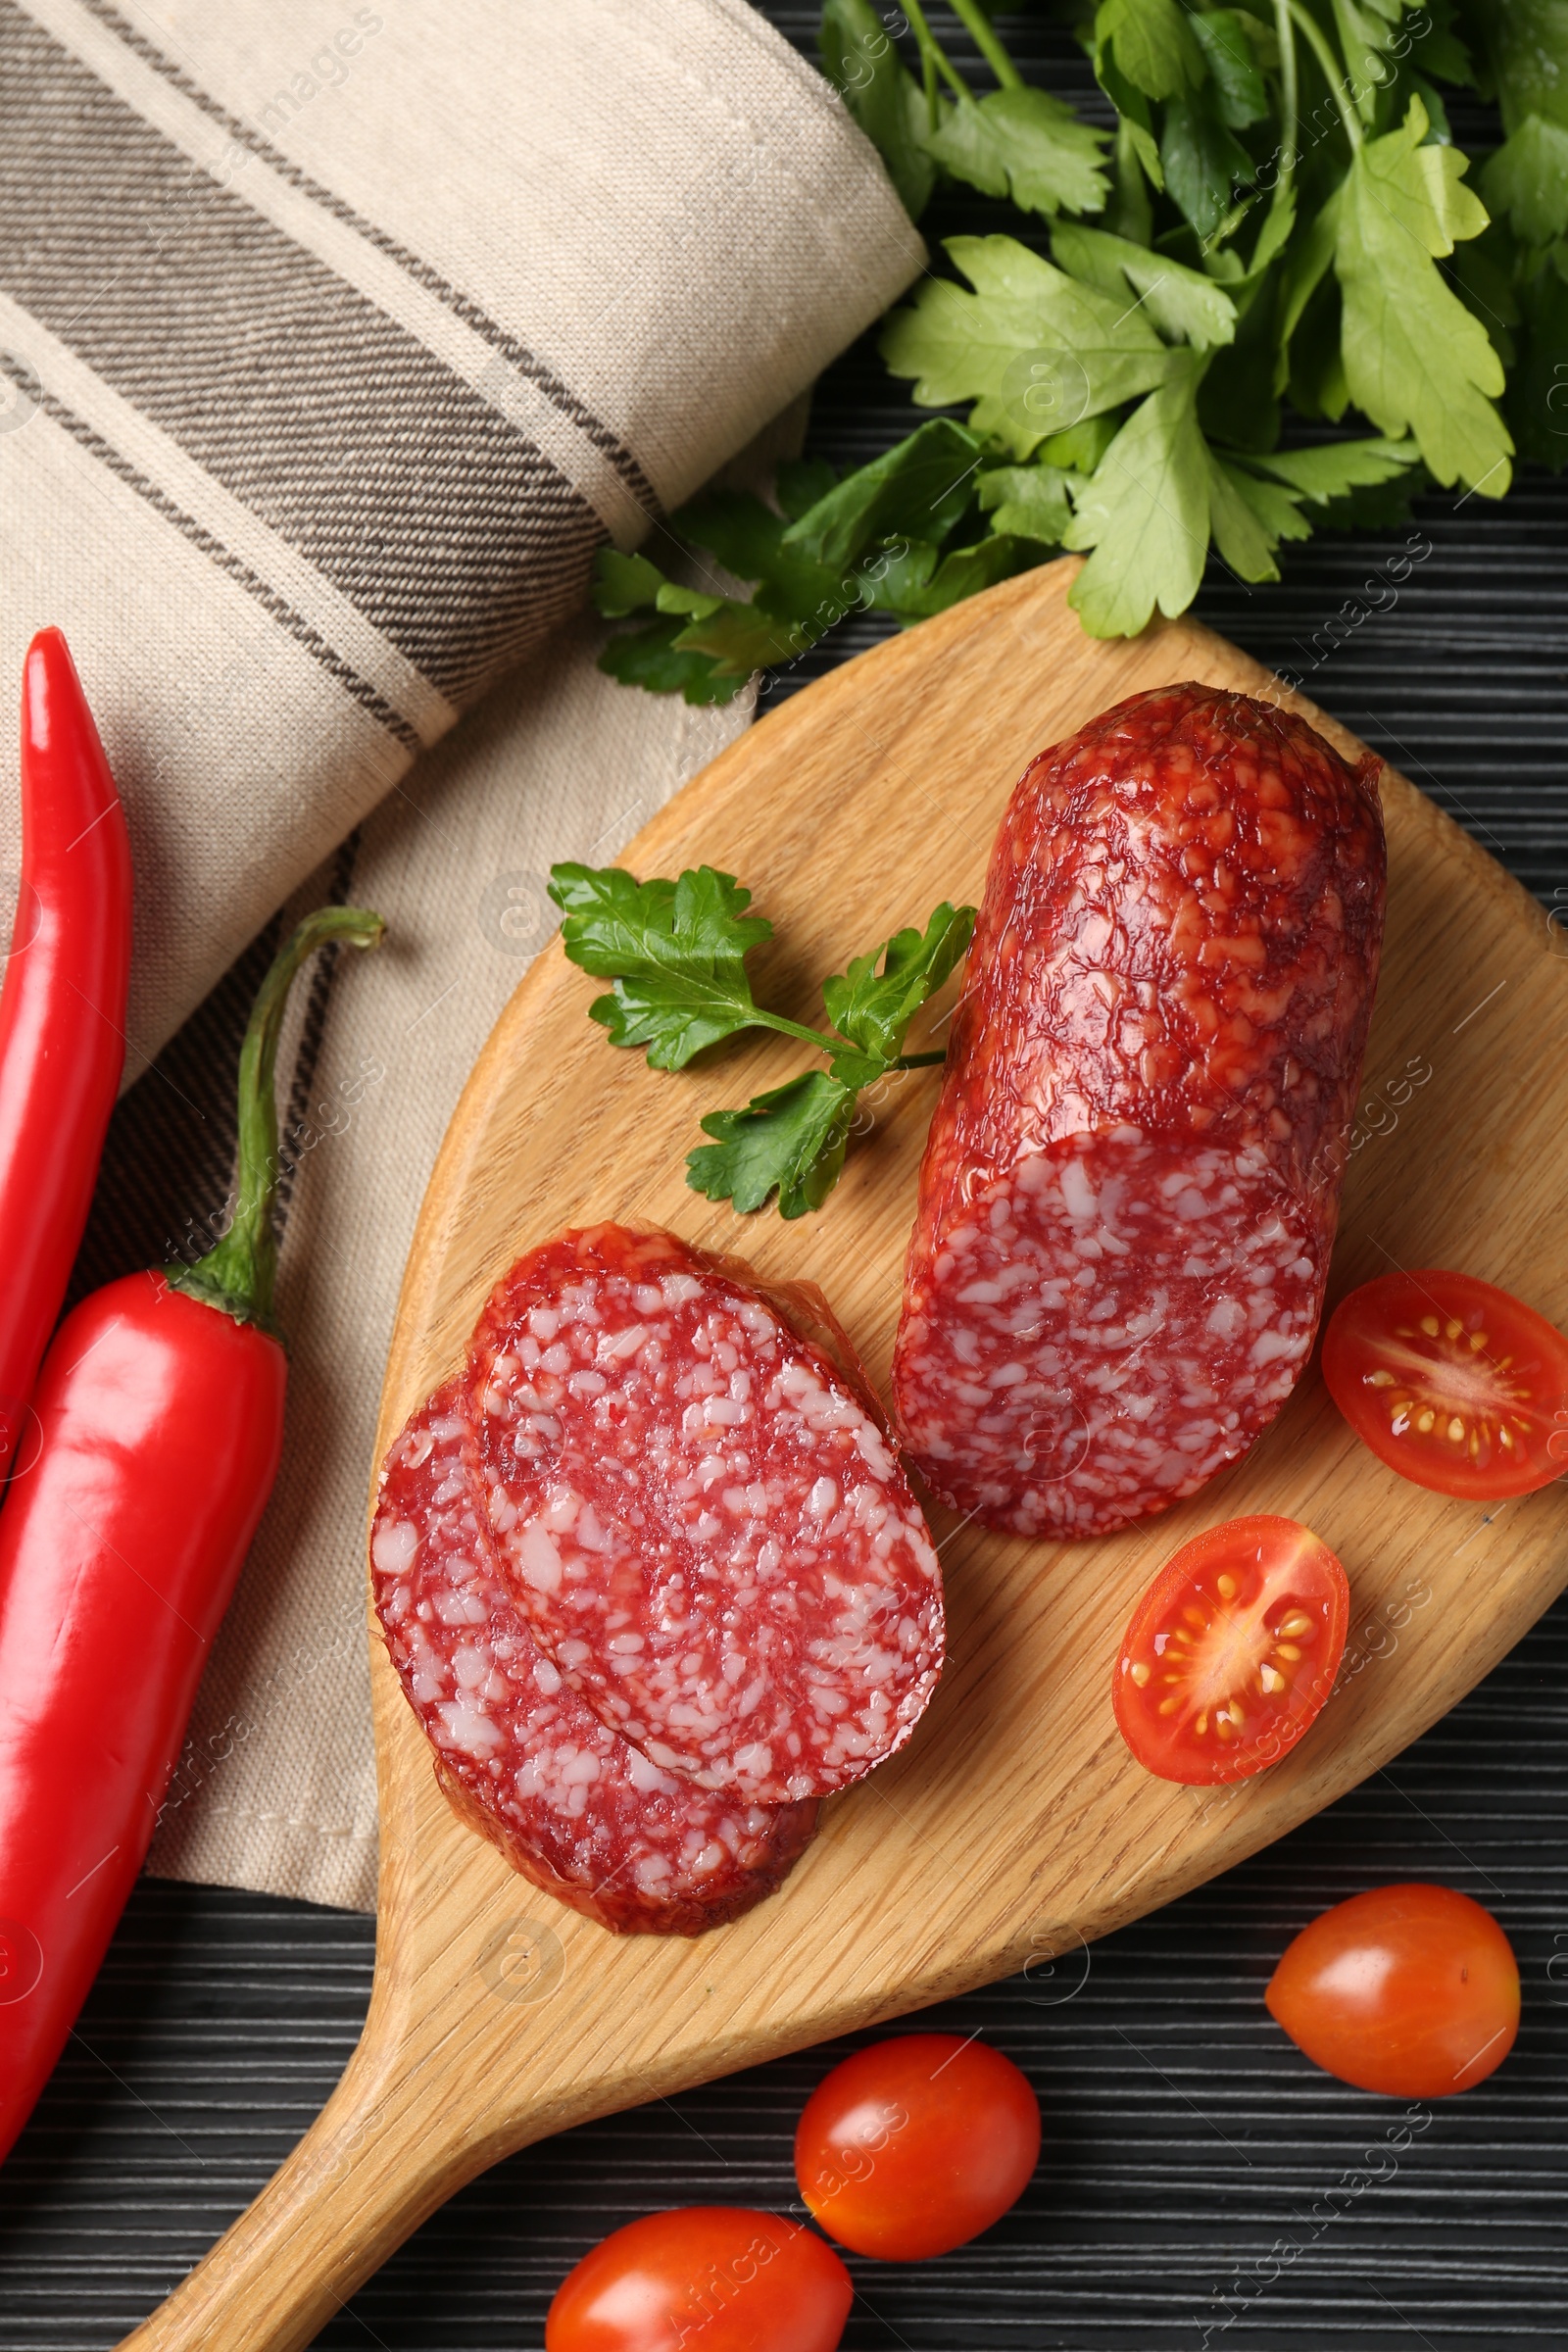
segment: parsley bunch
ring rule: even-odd
[[[589,1007],[615,1046],[645,1050],[650,1067],[676,1072],[701,1052],[750,1028],[767,1028],[811,1046],[827,1056],[827,1069],[813,1068],[752,1100],[745,1108],[711,1113],[700,1122],[713,1142],[688,1154],[687,1183],[710,1200],[731,1200],[738,1210],[757,1211],[774,1194],[786,1220],[818,1208],[839,1178],[859,1094],[892,1072],[943,1061],[942,1052],[904,1054],[905,1037],[914,1013],[954,971],[967,950],[976,909],[942,904],[923,930],[904,929],[822,984],[832,1034],[812,1030],[756,1004],[744,962],[748,953],[773,933],[767,919],[747,912],[752,895],[732,877],[708,866],[638,883],[626,870],[562,862],[552,867],[548,894],[564,911],[563,942],[567,958],[612,986]]]
[[[1392,522],[1431,481],[1501,497],[1516,449],[1558,469],[1568,458],[1568,0],[1245,0],[1226,8],[1167,0],[1065,0],[1116,123],[1107,133],[1019,75],[984,0],[951,0],[997,86],[974,93],[938,42],[919,0],[880,16],[875,0],[825,0],[821,60],[916,219],[942,182],[962,182],[1032,217],[1032,243],[1004,233],[948,239],[953,275],[932,276],[884,322],[881,353],[919,406],[952,411],[842,480],[821,461],[781,466],[772,507],[743,493],[709,493],[670,517],[670,531],[754,590],[746,599],[677,585],[645,556],[602,555],[595,591],[600,611],[640,624],[610,641],[602,665],[625,681],[710,703],[728,701],[757,669],[793,662],[852,608],[885,611],[906,625],[1066,549],[1088,556],[1070,598],[1091,634],[1123,637],[1189,606],[1210,554],[1248,582],[1277,579],[1279,547],[1318,529]],[[1443,83],[1496,97],[1507,140],[1476,173],[1450,141]]]

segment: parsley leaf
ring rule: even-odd
[[[760,1209],[776,1190],[780,1214],[789,1221],[820,1206],[841,1173],[856,1102],[856,1088],[822,1070],[812,1070],[754,1099],[744,1110],[720,1110],[704,1117],[700,1126],[716,1142],[694,1150],[687,1158],[687,1184],[712,1200],[730,1200],[737,1210],[748,1213]]]
[[[602,1024],[617,1047],[645,1047],[651,1068],[680,1069],[700,1051],[760,1021],[743,960],[751,949],[772,935],[767,919],[744,913],[752,895],[731,876],[708,867],[683,872],[677,882],[656,877],[639,884],[628,871],[562,862],[552,866],[548,894],[563,910],[562,940],[567,957],[593,976],[612,978],[613,991],[590,1005],[590,1017]]]
[[[593,602],[598,612],[608,617],[622,617],[634,612],[654,608],[666,578],[652,562],[638,554],[624,554],[612,547],[603,547],[597,555],[594,570]]]
[[[895,533],[941,543],[973,500],[971,476],[983,447],[978,437],[949,418],[926,422],[895,448],[836,485],[783,532],[781,545],[835,572],[854,563],[874,541]]]
[[[1380,485],[1359,486],[1312,511],[1313,529],[1337,532],[1387,532],[1411,524],[1415,497],[1432,487],[1431,476],[1419,463],[1399,477]]]
[[[1380,484],[1398,477],[1419,462],[1420,452],[1412,441],[1370,439],[1331,442],[1259,456],[1249,456],[1247,464],[1315,503],[1325,503],[1343,497],[1355,488]]]
[[[1072,473],[1091,474],[1116,435],[1119,425],[1114,416],[1100,415],[1057,433],[1039,446],[1036,453],[1036,463],[1047,464]]]
[[[1338,233],[1340,189],[1312,220],[1286,258],[1279,291],[1281,363],[1276,378],[1277,388],[1283,389],[1290,347],[1294,334],[1334,261]]]
[[[1471,9],[1484,32],[1505,130],[1511,135],[1531,113],[1568,126],[1568,29],[1562,0],[1502,0],[1502,4]]]
[[[1493,397],[1504,391],[1503,368],[1482,325],[1443,279],[1435,261],[1488,226],[1481,201],[1460,183],[1467,160],[1450,148],[1423,144],[1429,120],[1419,98],[1412,98],[1404,124],[1357,151],[1338,199],[1335,264],[1344,302],[1343,350],[1348,394],[1388,436],[1413,433],[1429,469],[1446,487],[1460,478],[1486,496],[1500,497],[1508,486],[1513,443]]]
[[[1009,197],[1020,208],[1053,215],[1059,208],[1087,213],[1102,210],[1108,192],[1102,165],[1104,134],[1080,122],[1070,107],[1038,87],[1004,87],[978,99],[965,98],[946,109],[938,128],[924,135],[925,150],[954,176],[994,197]]]
[[[902,930],[869,955],[851,960],[844,975],[835,975],[823,981],[823,1000],[834,1028],[854,1045],[887,1064],[902,1053],[905,1035],[914,1013],[953,972],[968,948],[977,909],[944,903],[932,912],[924,934],[913,928]]]
[[[1568,233],[1568,128],[1531,113],[1488,162],[1480,178],[1487,203],[1494,214],[1506,214],[1514,230],[1529,245],[1546,246]]]
[[[1197,395],[1205,360],[1193,351],[1172,351],[1169,379],[1134,411],[1081,494],[1064,546],[1095,551],[1068,594],[1088,632],[1096,636],[1135,635],[1147,624],[1155,606],[1171,616],[1187,609],[1201,579],[1209,534],[1208,454],[1197,419]]]
[[[1233,286],[1233,293],[1239,297],[1243,286],[1253,287],[1260,285],[1271,267],[1287,250],[1297,225],[1297,208],[1294,188],[1277,186],[1264,219],[1247,270],[1245,280]]]
[[[652,608],[663,616],[645,628],[612,637],[601,655],[599,667],[619,680],[658,692],[682,691],[688,703],[717,705],[734,699],[758,667],[792,658],[809,646],[828,623],[824,618],[812,631],[796,625],[790,612],[770,618],[767,609],[684,587],[666,579],[647,558],[604,548],[596,558],[592,598],[598,612],[612,618]],[[783,528],[760,502],[737,500],[735,504],[754,506],[779,529]]]
[[[1108,47],[1121,73],[1137,90],[1153,99],[1169,98],[1197,84],[1203,77],[1203,59],[1184,12],[1173,0],[1102,0],[1093,24],[1097,48]]]
[[[1425,0],[1424,14],[1428,21],[1426,29],[1420,32],[1420,55],[1424,72],[1472,90],[1478,86],[1478,77],[1469,51],[1453,26],[1456,14],[1455,0]],[[1487,15],[1494,26],[1499,20],[1514,19],[1524,13],[1513,5],[1488,8]]]
[[[930,616],[1020,571],[1037,566],[1044,553],[1037,541],[1011,535],[993,534],[945,555],[924,585],[879,599],[905,624]]]
[[[650,1067],[679,1071],[702,1050],[751,1027],[773,1029],[817,1049],[829,1062],[756,1098],[743,1109],[712,1112],[701,1124],[714,1141],[689,1154],[688,1183],[713,1200],[732,1199],[738,1210],[755,1211],[776,1191],[781,1214],[790,1219],[819,1206],[840,1174],[858,1093],[893,1070],[943,1058],[939,1051],[903,1057],[904,1037],[916,1010],[950,977],[968,948],[976,909],[941,904],[923,930],[904,929],[822,986],[834,1031],[810,1030],[755,1002],[745,956],[772,933],[771,923],[747,911],[752,896],[734,877],[707,866],[639,882],[626,870],[563,862],[551,867],[550,896],[563,910],[562,943],[567,958],[612,986],[588,1008],[616,1047],[645,1049]]]
[[[693,650],[711,659],[716,676],[733,678],[738,686],[760,668],[795,658],[814,641],[814,634],[799,622],[771,616],[763,604],[711,596],[666,583],[659,595],[660,610],[689,616],[673,644],[679,651]]]
[[[1560,244],[1549,250],[1519,289],[1522,318],[1521,360],[1511,390],[1510,411],[1525,453],[1558,473],[1568,462],[1568,381],[1563,372],[1563,354],[1568,351],[1568,248]]]
[[[914,540],[867,561],[861,572],[871,607],[899,617],[918,618],[921,600],[929,586],[941,559],[941,551],[933,542]]]
[[[1173,358],[1141,309],[1076,280],[1007,236],[952,238],[946,250],[976,290],[970,294],[948,280],[927,280],[911,307],[894,312],[882,337],[882,353],[893,374],[917,377],[912,397],[921,406],[947,406],[972,399],[971,430],[995,436],[1015,458],[1025,459],[1051,434],[1154,387],[1165,379]]]
[[[1204,348],[1231,344],[1236,334],[1237,315],[1234,300],[1210,277],[1124,238],[1074,223],[1057,224],[1053,236],[1053,254],[1059,267],[1123,303],[1140,304],[1161,335]]]
[[[801,517],[835,486],[839,478],[837,468],[826,461],[818,459],[783,460],[776,471],[774,490],[778,505],[786,518],[793,521]]]
[[[1108,44],[1102,42],[1095,47],[1096,79],[1117,113],[1117,198],[1113,224],[1119,231],[1134,228],[1147,242],[1152,235],[1152,210],[1140,178],[1140,171],[1156,190],[1163,190],[1163,172],[1149,100],[1121,71]]]
[[[612,636],[599,657],[599,668],[620,682],[656,693],[681,693],[688,704],[700,707],[715,707],[729,704],[748,684],[745,676],[722,674],[713,662],[701,653],[682,650],[683,624],[676,618],[662,618],[647,627]]]
[[[1359,6],[1359,0],[1332,0],[1332,11],[1345,57],[1355,60],[1361,70],[1348,76],[1344,86],[1362,121],[1369,124],[1374,121],[1380,87],[1388,76],[1378,74],[1379,62],[1388,56],[1403,10],[1403,0],[1371,0],[1368,7]]]
[[[991,513],[995,531],[1035,540],[1053,546],[1060,543],[1071,519],[1067,492],[1072,475],[1063,468],[1038,462],[1027,466],[993,467],[979,477],[979,496],[982,509]]]
[[[1240,130],[1265,119],[1269,111],[1267,91],[1257,51],[1258,20],[1230,9],[1195,11],[1187,21],[1199,45],[1214,88],[1215,112],[1228,129]]]
[[[1277,484],[1261,481],[1209,451],[1209,524],[1220,558],[1246,582],[1278,579],[1275,551],[1282,539],[1305,539],[1312,534],[1291,494]]]
[[[678,587],[644,557],[601,557],[596,600],[607,614],[649,616],[603,657],[612,672],[701,701],[728,700],[751,667],[798,657],[854,608],[912,623],[1069,545],[1089,555],[1071,599],[1094,633],[1129,632],[1190,601],[1209,546],[1242,578],[1274,578],[1279,547],[1316,530],[1390,526],[1434,478],[1503,494],[1513,444],[1555,468],[1568,460],[1558,369],[1568,331],[1568,0],[1071,0],[1070,14],[1115,120],[1112,141],[1084,108],[1031,83],[1009,56],[995,0],[956,0],[969,54],[950,55],[952,27],[870,0],[823,0],[823,65],[917,214],[941,174],[1050,220],[1051,260],[1006,235],[954,237],[946,247],[957,274],[928,279],[883,322],[881,353],[921,408],[963,408],[842,478],[818,460],[779,467],[774,507],[724,492],[694,500],[673,525],[754,588],[748,601],[711,576]],[[1467,183],[1439,81],[1497,96],[1506,140],[1480,172],[1486,207]],[[1287,397],[1298,416],[1336,424],[1354,407],[1360,437],[1279,451]],[[1458,26],[1487,60],[1478,73]]]
[[[1222,225],[1235,215],[1236,189],[1250,181],[1253,170],[1247,152],[1225,122],[1208,88],[1173,98],[1166,104],[1159,151],[1166,189],[1206,249],[1221,241]]]
[[[830,603],[838,579],[789,541],[786,520],[750,492],[718,491],[697,497],[670,518],[680,535],[715,558],[720,566],[742,579],[759,583],[758,602],[776,618],[807,621],[812,617],[821,604]]]

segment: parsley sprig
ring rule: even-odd
[[[827,1067],[808,1070],[736,1109],[713,1112],[700,1122],[712,1141],[688,1154],[687,1180],[692,1189],[750,1213],[774,1195],[786,1220],[817,1209],[839,1178],[859,1096],[890,1073],[943,1061],[942,1052],[904,1053],[905,1038],[915,1012],[955,971],[969,944],[976,909],[942,903],[922,930],[904,929],[822,983],[831,1032],[808,1028],[756,1003],[745,963],[750,951],[773,934],[768,919],[748,912],[752,894],[732,876],[707,866],[639,882],[626,870],[562,862],[551,867],[549,895],[563,910],[564,951],[580,968],[612,984],[588,1009],[615,1046],[643,1050],[651,1068],[679,1071],[698,1054],[748,1029],[766,1028],[812,1047],[827,1057]]]
[[[843,479],[818,460],[780,467],[773,506],[738,493],[708,493],[669,518],[705,582],[685,586],[647,556],[604,555],[595,591],[601,612],[638,622],[606,649],[611,674],[696,702],[727,702],[757,669],[793,662],[851,610],[884,611],[906,626],[1066,549],[1087,556],[1071,599],[1091,634],[1125,636],[1191,604],[1210,557],[1247,583],[1278,579],[1281,547],[1321,529],[1390,525],[1434,482],[1501,497],[1517,450],[1559,470],[1568,458],[1561,369],[1568,347],[1568,0],[1063,0],[1116,121],[1107,133],[1021,76],[986,0],[951,0],[995,87],[972,88],[938,39],[919,0],[825,0],[820,59],[916,219],[941,187],[973,189],[1011,207],[1017,231],[947,239],[948,273],[928,277],[883,325],[882,356],[918,406],[951,411]],[[1506,141],[1476,170],[1452,144],[1441,85],[1472,87],[1498,100]]]

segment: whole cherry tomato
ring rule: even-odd
[[[1490,1500],[1532,1493],[1568,1471],[1568,1342],[1547,1320],[1509,1294],[1467,1275],[1438,1269],[1386,1274],[1351,1293],[1335,1311],[1323,1340],[1322,1370],[1333,1399],[1355,1433],[1386,1464],[1418,1485],[1454,1496]]]
[[[647,2216],[610,2234],[574,2267],[556,2293],[546,2321],[546,2352],[835,2352],[853,2300],[853,2282],[837,2254],[814,2234],[783,2217],[745,2209],[698,2206]]]
[[[1012,2206],[1030,2180],[1038,2159],[1042,2132],[1038,2102],[1029,2082],[1011,2061],[982,2042],[928,2032],[890,2038],[853,2055],[833,2069],[808,2099],[796,2135],[796,2171],[804,2200],[822,2228],[853,2250],[886,2260],[917,2260],[947,2252],[990,2227]]]
[[[1141,1600],[1127,1631],[1112,1685],[1117,1725],[1138,1762],[1160,1777],[1191,1786],[1244,1779],[1281,1758],[1316,1718],[1329,1694],[1341,1660],[1348,1620],[1348,1590],[1342,1564],[1320,1540],[1292,1519],[1256,1514],[1206,1530],[1177,1549]]]
[[[1414,1883],[1387,1886],[1350,1898],[1318,1917],[1287,1947],[1265,1996],[1270,2012],[1307,2056],[1329,2073],[1365,2090],[1406,2098],[1435,2099],[1469,2088],[1494,2071],[1514,2042],[1521,2013],[1517,1959],[1493,1915],[1466,1895],[1440,1886]]]

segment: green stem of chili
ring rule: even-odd
[[[278,953],[258,993],[241,1049],[237,1086],[238,1129],[234,1210],[230,1226],[212,1250],[194,1264],[165,1268],[167,1284],[243,1323],[253,1323],[272,1332],[277,1254],[274,1210],[279,1165],[274,1077],[278,1042],[291,984],[302,965],[318,947],[340,942],[368,950],[379,944],[386,926],[380,914],[355,907],[327,906],[304,919]]]

